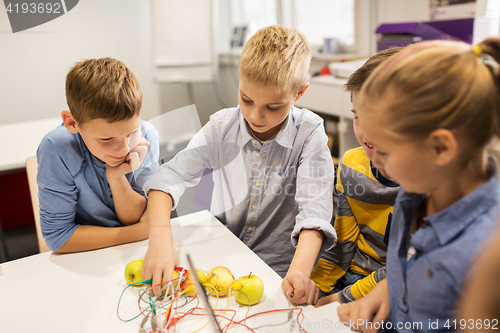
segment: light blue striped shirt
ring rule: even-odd
[[[186,187],[195,186],[206,169],[211,169],[214,185],[211,206],[212,213],[281,276],[285,275],[293,257],[301,229],[320,229],[324,234],[323,248],[329,248],[335,243],[336,234],[331,224],[333,206],[332,201],[334,170],[322,119],[307,109],[292,108],[285,125],[275,137],[262,143],[251,133],[238,107],[221,110],[211,116],[209,121],[193,138],[187,147],[167,163],[163,164],[144,186],[145,194],[152,190],[159,190],[171,194],[175,208]]]

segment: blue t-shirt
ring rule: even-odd
[[[63,125],[50,132],[43,138],[37,151],[38,169],[37,178],[40,214],[40,221],[42,233],[50,249],[56,251],[65,244],[79,225],[91,225],[109,227],[116,227],[123,226],[116,214],[111,191],[106,176],[106,164],[99,161],[94,155],[90,153],[80,135],[70,133]],[[159,149],[158,132],[150,123],[141,120],[141,134],[149,143],[148,152],[139,169],[126,175],[131,187],[137,192],[144,196],[142,187],[149,176],[155,172],[158,167]]]
[[[456,302],[462,288],[473,259],[479,254],[487,239],[499,225],[500,197],[500,188],[496,172],[496,160],[490,157],[489,166],[492,175],[488,181],[444,210],[424,218],[425,226],[420,228],[410,237],[410,226],[426,196],[424,195],[408,193],[401,189],[395,204],[387,256],[387,270],[391,312],[392,327],[400,332],[429,331],[443,331],[455,328],[453,321],[456,317]],[[407,260],[408,246],[412,246],[417,250],[411,258]]]

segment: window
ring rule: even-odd
[[[261,28],[271,25],[278,24],[278,14],[277,3],[276,1],[262,0],[230,0],[230,12],[232,29],[242,27],[246,27],[246,40]]]
[[[274,24],[282,24],[303,33],[311,45],[316,49],[323,45],[325,38],[333,38],[343,45],[351,48],[355,43],[355,0],[278,0],[274,1],[266,0],[229,0],[231,23],[232,30],[236,27],[247,26],[247,39],[259,29],[266,26]]]
[[[292,0],[292,20],[291,24],[293,28],[303,33],[306,37],[311,45],[322,45],[325,38],[336,38],[342,45],[350,46],[354,45],[354,0]]]

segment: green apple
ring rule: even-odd
[[[257,276],[250,273],[249,275],[243,276],[237,279],[233,285],[234,295],[236,301],[241,304],[247,306],[250,299],[250,305],[254,305],[260,302],[263,296],[264,292],[264,285],[261,279]],[[244,295],[247,294],[248,298]],[[242,291],[238,292],[237,290]],[[241,293],[244,292],[245,294]]]
[[[207,285],[213,286],[216,290],[219,297],[224,297],[228,295],[228,290],[233,284],[235,280],[233,275],[230,270],[226,267],[222,266],[217,266],[212,269],[210,274],[207,275],[207,282],[206,280]],[[214,289],[209,287],[208,290],[214,295]]]
[[[184,292],[184,294],[191,295],[196,295],[197,292],[196,289],[193,279],[191,275],[191,271],[188,271],[187,278],[181,283],[181,287]],[[207,282],[207,276],[201,271],[197,269],[195,271],[198,278],[202,286]]]
[[[133,260],[126,265],[125,269],[124,276],[128,284],[139,283],[137,282],[142,282],[142,278],[143,260]],[[136,286],[140,286],[143,284],[139,284]]]

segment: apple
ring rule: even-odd
[[[173,285],[173,289],[171,288],[167,291],[168,284],[166,283],[167,284],[162,284],[162,293],[166,293],[165,292],[169,295],[174,291],[178,284],[178,282],[173,282],[172,285]],[[179,278],[179,273],[174,269],[173,273],[172,280],[174,280]],[[163,283],[163,279],[162,278],[162,283]]]
[[[210,274],[207,275],[207,279],[206,284],[213,286],[216,290],[219,297],[224,297],[228,295],[228,290],[233,284],[235,280],[233,275],[230,270],[226,267],[222,266],[217,266],[212,269]],[[213,288],[208,288],[213,295]]]
[[[191,295],[196,295],[197,292],[196,289],[193,279],[191,275],[191,271],[188,270],[188,273],[186,278],[181,284],[181,288],[183,289],[184,293],[184,294]],[[207,276],[201,271],[197,269],[195,271],[198,278],[202,286],[207,282]]]
[[[264,285],[261,279],[257,276],[250,273],[249,275],[243,276],[237,279],[233,285],[234,295],[236,301],[241,304],[247,306],[250,299],[250,305],[254,305],[260,302],[263,296],[264,292]]]
[[[126,265],[124,273],[124,276],[128,284],[132,284],[144,281],[142,279],[143,260],[133,260]],[[141,286],[143,284],[137,284],[137,286]]]
[[[142,286],[142,280],[143,260],[133,260],[126,265],[125,269],[124,276],[128,284],[141,283],[134,286]],[[172,279],[176,279],[179,278],[179,273],[174,269]],[[162,292],[165,292],[167,284],[162,285]],[[178,282],[173,283],[174,288],[177,287]],[[171,291],[169,289],[169,294]]]

